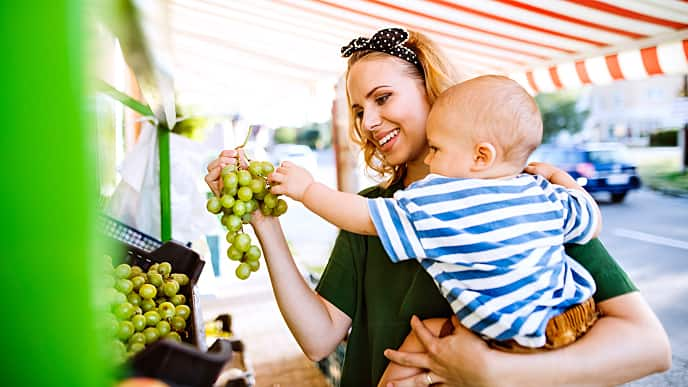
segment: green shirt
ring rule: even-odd
[[[382,375],[388,363],[382,352],[388,348],[398,348],[409,333],[411,316],[415,314],[422,319],[452,315],[452,309],[437,288],[431,277],[416,260],[392,263],[384,250],[378,237],[366,236],[341,231],[337,238],[327,266],[316,289],[318,293],[353,319],[341,376],[341,386],[373,386]],[[597,290],[594,297],[597,302],[637,290],[626,274],[607,252],[599,240],[595,239],[587,244],[566,246],[566,252],[584,266],[595,279]],[[366,197],[391,197],[396,190],[403,188],[400,182],[386,189],[376,186],[363,191],[359,194]]]

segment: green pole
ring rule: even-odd
[[[85,13],[81,1],[50,1],[13,2],[0,6],[0,51],[4,55],[0,65],[0,116],[2,120],[0,163],[0,234],[2,250],[0,292],[3,296],[0,323],[0,342],[2,346],[0,379],[3,386],[111,386],[107,363],[103,359],[94,304],[97,264],[102,261],[97,253],[96,216],[98,185],[95,173],[95,132],[84,112],[90,104],[86,101],[83,84],[85,67],[82,63],[83,40],[87,35],[82,17]]]
[[[159,165],[159,176],[161,228],[161,237],[162,241],[168,241],[172,239],[171,222],[171,196],[170,157],[170,146],[169,142],[170,136],[170,131],[162,124],[158,124]]]

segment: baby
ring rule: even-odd
[[[595,290],[594,281],[585,269],[565,254],[563,243],[585,243],[598,235],[601,225],[601,217],[595,201],[564,171],[543,163],[526,164],[530,154],[542,141],[542,123],[539,111],[532,97],[515,82],[506,77],[487,75],[466,81],[447,89],[434,103],[427,119],[426,132],[430,151],[424,160],[431,174],[387,198],[368,199],[354,194],[336,191],[316,182],[306,170],[286,161],[270,177],[273,193],[288,195],[339,228],[355,233],[379,236],[392,262],[416,258],[432,277],[457,317],[426,320],[426,325],[438,336],[450,334],[457,322],[483,337],[493,346],[505,350],[523,352],[539,348],[552,349],[568,344],[584,333],[598,317],[591,297]],[[416,374],[422,370],[391,364],[383,374],[382,382]],[[412,332],[399,349],[410,352],[424,351]]]

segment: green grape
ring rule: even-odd
[[[133,265],[132,267],[131,265],[131,271],[129,277],[129,279],[131,279],[143,273],[143,271],[141,267],[137,265]]]
[[[163,292],[166,296],[171,297],[175,295],[179,291],[180,285],[176,281],[172,280],[167,280],[162,286]]]
[[[207,202],[206,207],[208,211],[214,214],[216,214],[220,212],[222,208],[220,201],[217,197],[213,196],[213,197],[209,198]]]
[[[175,307],[175,315],[187,320],[191,313],[191,310],[189,306],[185,305],[179,305]]]
[[[247,259],[246,263],[249,267],[251,271],[251,272],[255,272],[259,270],[260,266],[260,261],[257,260],[253,261],[248,261]]]
[[[140,332],[144,330],[147,325],[146,318],[142,315],[134,315],[131,319],[131,323],[132,323],[134,327],[136,332]]]
[[[165,339],[170,339],[179,342],[181,342],[181,338],[179,334],[176,332],[173,331],[164,336]]]
[[[148,277],[148,282],[152,285],[156,287],[162,286],[163,282],[163,278],[161,274],[159,273],[149,273]]]
[[[145,284],[140,287],[139,291],[139,295],[145,300],[149,300],[154,299],[157,294],[157,289],[154,285],[150,284]]]
[[[223,183],[223,187],[226,188],[230,188],[235,187],[237,186],[239,182],[238,175],[235,173],[229,173],[223,176],[222,177]]]
[[[223,176],[236,171],[237,169],[236,165],[234,164],[228,164],[222,169],[221,174]]]
[[[245,186],[249,185],[251,180],[252,180],[252,176],[250,172],[246,170],[239,170],[237,177],[238,177],[238,184],[241,186]]]
[[[141,286],[146,283],[147,280],[146,279],[143,275],[137,275],[130,279],[131,283],[132,281],[133,289],[136,290],[140,289]]]
[[[161,318],[161,319],[166,320],[174,316],[176,312],[175,311],[175,305],[171,302],[162,302],[158,307],[158,311]]]
[[[266,189],[266,182],[264,178],[260,177],[254,177],[248,186],[253,193],[254,195],[260,193],[264,192]]]
[[[249,250],[251,240],[249,235],[247,234],[243,234],[243,233],[236,236],[234,241],[232,245],[234,247],[238,250],[242,252],[245,252]]]
[[[234,239],[237,234],[237,232],[233,231],[228,231],[226,235],[226,241],[230,244],[232,243]]]
[[[186,327],[186,322],[183,318],[179,316],[174,316],[170,321],[170,325],[173,331],[179,332],[183,332]]]
[[[131,272],[131,266],[125,263],[122,263],[116,267],[114,273],[115,277],[120,279],[124,279],[128,278]]]
[[[114,286],[116,290],[126,295],[130,293],[133,289],[133,284],[130,280],[121,278],[116,281]]]
[[[256,261],[260,258],[261,254],[261,252],[257,245],[251,245],[250,246],[246,252],[246,261]]]
[[[185,304],[186,300],[186,297],[182,294],[178,294],[172,297],[171,296],[170,302],[176,306],[178,305]]]
[[[146,344],[145,343],[146,340],[144,334],[141,332],[136,332],[129,338],[128,342],[130,345],[136,343]]]
[[[273,216],[279,216],[285,213],[286,212],[288,207],[286,202],[282,199],[278,199],[276,205],[276,206],[273,210]]]
[[[184,286],[188,284],[189,283],[189,279],[187,275],[183,273],[172,273],[171,276],[174,280],[178,282],[180,286]]]
[[[223,208],[228,208],[226,209],[232,208],[235,202],[235,200],[232,195],[231,195],[226,194],[221,197],[220,201]]]
[[[172,267],[170,263],[165,261],[166,262],[161,262],[159,266],[158,271],[163,277],[163,278],[167,278],[171,273],[172,269]]]
[[[154,342],[159,339],[160,335],[158,330],[154,327],[147,327],[143,332],[144,337],[145,335],[146,344],[150,344]]]
[[[237,193],[238,199],[244,202],[251,200],[253,196],[253,192],[249,186],[242,186],[242,187],[238,189]]]
[[[248,214],[250,214],[254,212],[258,207],[258,203],[256,199],[250,199],[250,200],[246,202],[246,209]]]
[[[265,196],[268,192],[267,187],[266,189],[260,192],[256,193],[254,193],[253,198],[258,201],[260,201],[262,202]]]
[[[120,320],[118,329],[117,336],[120,340],[125,341],[129,339],[135,332],[135,328],[133,323],[129,321],[121,321]]]
[[[267,207],[272,209],[276,207],[278,201],[277,196],[271,193],[267,193],[269,194],[266,194],[263,200],[263,202]]]
[[[161,319],[160,314],[155,310],[151,310],[144,313],[144,316],[146,320],[146,325],[149,326],[155,326]]]
[[[251,272],[250,267],[247,263],[243,262],[236,267],[235,274],[239,279],[243,280],[247,279],[250,275]]]
[[[248,171],[254,176],[260,176],[263,172],[263,168],[262,170],[263,165],[261,162],[257,161],[251,161],[248,167]]]
[[[140,304],[142,299],[141,298],[139,294],[134,292],[130,292],[126,297],[127,297],[127,301],[133,305],[133,306],[138,307]]]
[[[261,212],[264,216],[268,216],[272,215],[273,209],[267,206],[265,202],[264,202],[260,204],[260,208]]]
[[[273,172],[275,168],[274,168],[273,164],[268,161],[263,161],[262,164],[262,171],[264,176],[266,176]]]
[[[129,344],[129,348],[128,348],[131,353],[135,354],[145,349],[145,344],[136,342],[137,343],[133,343]]]
[[[252,218],[251,213],[245,213],[241,218],[243,224],[248,224],[250,223]]]
[[[115,278],[110,274],[105,274],[105,276],[103,282],[103,286],[106,288],[111,288],[114,286],[115,282]]]
[[[128,302],[124,302],[115,306],[113,313],[120,320],[128,320],[134,314],[135,308],[133,305]]]
[[[228,219],[225,225],[229,231],[234,232],[239,231],[237,230],[241,229],[242,223],[240,216],[238,216],[233,214],[228,216]]]
[[[227,255],[230,260],[233,260],[237,261],[241,260],[243,253],[243,252],[239,250],[232,244],[233,245],[230,245],[227,251]],[[242,235],[244,234],[239,234]]]
[[[156,329],[157,329],[160,336],[160,337],[164,337],[166,335],[170,332],[171,332],[171,328],[170,324],[166,321],[161,321],[156,325]]]
[[[231,197],[235,197],[237,193],[238,188],[237,185],[233,185],[235,186],[228,187],[224,187],[223,189],[223,193]]]
[[[142,297],[143,298],[141,302],[140,306],[143,312],[147,312],[156,308],[156,303],[154,300],[150,299],[146,299]],[[158,290],[153,287],[156,291],[157,293],[157,291]]]
[[[233,214],[239,217],[240,217],[246,213],[246,206],[245,202],[237,200],[234,205],[232,211],[233,209]]]
[[[153,273],[158,273],[158,271],[159,263],[155,263],[151,265],[148,270],[148,274]]]
[[[119,329],[119,322],[117,318],[111,313],[107,313],[104,324],[106,334],[110,337],[114,337],[117,333]]]

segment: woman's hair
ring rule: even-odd
[[[352,66],[364,57],[392,57],[406,67],[406,73],[410,77],[424,81],[427,99],[431,106],[442,92],[459,81],[452,66],[435,43],[426,36],[418,32],[408,30],[409,37],[404,45],[415,52],[423,72],[412,63],[375,50],[362,50],[354,52],[349,58],[346,78]],[[387,187],[404,176],[406,172],[406,165],[390,165],[386,163],[382,154],[377,148],[376,144],[359,125],[351,106],[351,100],[347,88],[346,92],[349,111],[349,131],[352,141],[361,147],[367,168],[376,172],[381,176],[391,176],[384,182],[383,186]]]

